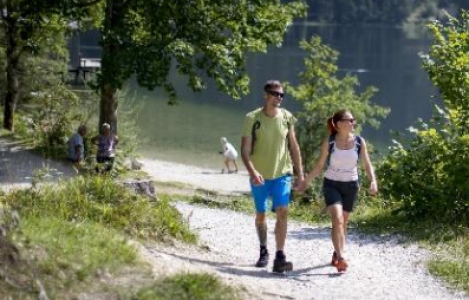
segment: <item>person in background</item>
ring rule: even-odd
[[[105,123],[101,127],[101,134],[100,134],[92,139],[92,143],[96,144],[98,146],[97,155],[96,159],[98,164],[105,164],[104,172],[108,172],[112,170],[115,160],[116,151],[116,147],[118,143],[118,136],[111,132],[111,128],[109,124]]]
[[[226,138],[227,137],[222,137],[221,140],[222,147],[222,151],[220,152],[224,157],[224,163],[227,169],[228,174],[229,173],[237,173],[238,171],[236,160],[238,156],[238,153],[231,143],[230,144]],[[231,163],[235,166],[233,172],[230,168],[230,164]],[[222,169],[222,173],[224,173],[224,169]]]
[[[87,130],[86,125],[82,124],[78,128],[77,132],[71,136],[67,142],[68,146],[68,160],[75,164],[75,168],[79,169],[81,164],[84,160],[85,154],[84,140],[83,139],[86,134]]]
[[[358,162],[360,157],[367,176],[370,182],[369,190],[371,195],[376,195],[378,188],[372,165],[369,156],[365,140],[354,133],[355,129],[356,121],[351,112],[347,110],[340,110],[327,120],[327,125],[330,135],[324,139],[321,148],[321,154],[313,170],[306,176],[304,181],[296,188],[300,192],[305,190],[313,179],[319,175],[327,164],[327,168],[324,176],[323,191],[328,212],[330,214],[332,222],[332,229],[331,236],[334,249],[331,264],[336,267],[339,272],[345,272],[348,266],[344,256],[344,249],[347,233],[347,223],[352,212],[357,199],[359,189],[358,172]]]
[[[272,197],[272,209],[276,214],[275,236],[276,242],[276,253],[273,266],[273,272],[282,273],[293,269],[292,263],[286,260],[286,256],[284,250],[287,231],[288,207],[290,200],[293,172],[296,171],[295,185],[303,180],[303,176],[300,151],[293,126],[297,120],[290,112],[280,107],[284,98],[283,86],[278,80],[268,80],[264,87],[264,105],[246,115],[243,126],[241,151],[244,164],[249,174],[251,189],[256,211],[255,224],[260,244],[260,255],[255,267],[266,267],[269,260],[269,253],[267,249],[267,231],[266,214],[268,199]]]

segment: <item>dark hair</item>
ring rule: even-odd
[[[331,118],[330,116],[327,120],[327,126],[328,130],[332,136],[338,132],[336,124],[342,119],[346,113],[352,113],[348,110],[340,110],[336,112],[335,112]]]
[[[274,88],[283,88],[283,86],[281,82],[277,80],[268,80],[264,86],[264,92],[272,90]]]

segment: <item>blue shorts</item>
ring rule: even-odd
[[[292,176],[288,174],[274,179],[269,180],[265,180],[264,185],[253,185],[250,180],[252,194],[254,201],[257,213],[266,213],[267,209],[268,202],[268,198],[272,196],[272,211],[274,212],[276,208],[280,206],[287,207],[290,201],[291,187]]]

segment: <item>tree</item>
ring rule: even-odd
[[[220,90],[236,98],[248,92],[249,79],[245,72],[246,52],[265,52],[268,45],[281,45],[283,35],[295,16],[299,16],[305,13],[305,5],[300,1],[283,4],[278,0],[137,0],[106,0],[105,15],[102,31],[102,42],[103,50],[101,74],[98,78],[101,91],[100,114],[100,123],[108,122],[116,131],[117,127],[117,93],[131,76],[135,76],[140,85],[149,89],[161,87],[169,94],[171,104],[176,100],[176,92],[168,76],[172,67],[188,79],[188,84],[195,92],[205,88],[207,78],[212,78]]]
[[[449,16],[449,21],[447,25],[437,21],[432,22],[429,27],[433,35],[433,41],[428,55],[422,55],[424,69],[428,72],[430,79],[439,90],[447,109],[452,117],[451,122],[455,124],[461,134],[469,134],[469,77],[466,75],[469,74],[469,11],[462,10],[460,19]]]
[[[293,97],[301,102],[303,109],[298,115],[300,119],[299,131],[298,136],[304,162],[307,167],[318,157],[320,145],[326,135],[326,120],[336,111],[342,109],[349,109],[358,120],[357,131],[359,132],[364,125],[368,124],[376,128],[381,124],[378,119],[387,116],[389,109],[370,102],[370,100],[377,90],[375,87],[368,87],[361,93],[357,92],[356,87],[360,84],[355,76],[348,75],[339,79],[336,74],[338,69],[337,64],[338,52],[326,45],[322,44],[320,37],[312,37],[310,41],[301,40],[300,47],[308,53],[304,60],[305,70],[300,75],[301,82],[297,87],[287,86],[288,91]]]
[[[20,78],[20,71],[19,67],[26,53],[34,55],[40,52],[52,37],[63,34],[67,27],[67,23],[70,19],[77,20],[91,16],[96,10],[90,9],[102,0],[53,0],[49,1],[35,0],[2,0],[0,3],[0,27],[3,33],[6,56],[6,90],[4,102],[4,117],[3,128],[13,131],[14,127],[14,121],[13,116],[17,105],[19,92],[21,87]]]
[[[407,140],[397,142],[377,170],[378,178],[382,178],[381,193],[388,199],[396,201],[400,206],[400,211],[413,220],[420,219],[461,224],[466,224],[469,220],[469,186],[466,181],[469,170],[469,103],[469,14],[466,10],[462,12],[459,18],[449,17],[448,23],[444,24],[438,21],[432,22],[429,26],[432,36],[432,43],[428,54],[422,55],[424,68],[428,73],[431,81],[438,89],[444,104],[444,108],[436,107],[434,116],[428,124],[418,121],[419,126],[408,129],[414,135]]]

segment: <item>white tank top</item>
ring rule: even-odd
[[[325,173],[325,177],[331,180],[343,182],[356,181],[358,180],[358,173],[357,164],[359,156],[355,147],[351,149],[346,150],[338,149],[334,143],[332,154],[331,152],[329,165]]]

